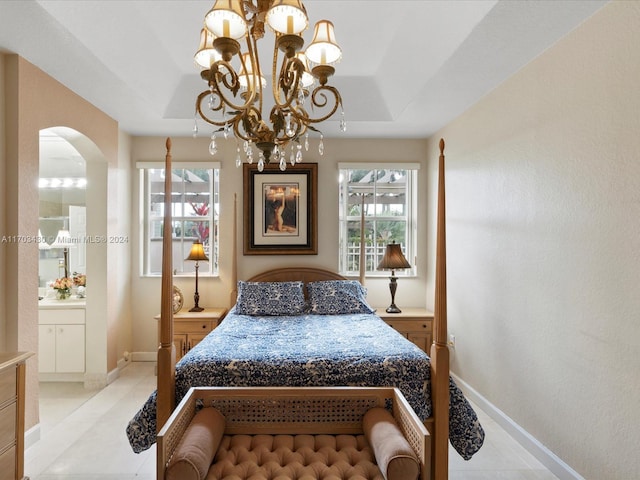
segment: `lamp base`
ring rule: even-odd
[[[393,302],[386,310],[387,313],[401,313],[401,311]]]
[[[200,312],[204,310],[204,308],[203,307],[195,306],[188,311],[190,312]]]

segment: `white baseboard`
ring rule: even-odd
[[[561,480],[586,480],[582,476],[546,447],[534,437],[520,426],[508,416],[456,375],[452,373],[450,374],[468,399],[476,404],[492,419],[550,471]]]
[[[141,362],[156,362],[157,360],[157,352],[133,352],[132,355],[132,361]]]
[[[40,424],[38,423],[33,427],[25,431],[25,435],[24,446],[25,450],[27,449],[39,441],[41,437],[41,433]]]

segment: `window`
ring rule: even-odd
[[[388,272],[378,271],[376,267],[384,254],[387,244],[393,241],[402,245],[402,250],[410,264],[415,265],[415,236],[416,227],[415,214],[417,202],[417,172],[420,164],[386,164],[382,165],[362,164],[340,164],[339,220],[340,224],[339,265],[340,273],[344,275],[355,275],[359,274],[361,233],[361,216],[364,205],[365,272],[369,274],[388,275]],[[395,273],[411,274],[413,269],[405,271],[400,270]]]
[[[199,262],[199,275],[215,275],[218,271],[218,229],[219,207],[219,163],[174,163],[172,171],[172,211],[173,267],[175,275],[195,273],[195,262],[185,260],[195,239],[203,243],[209,262]],[[144,233],[141,237],[141,266],[142,274],[150,276],[161,275],[162,265],[162,243],[164,219],[164,164],[144,163],[137,164],[140,170],[141,218],[141,227]]]

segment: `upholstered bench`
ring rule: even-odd
[[[158,480],[241,480],[245,479],[258,480],[406,480],[427,479],[429,470],[430,436],[397,388],[314,387],[304,388],[265,387],[251,388],[204,387],[191,389],[158,435]]]

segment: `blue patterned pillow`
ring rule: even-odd
[[[309,312],[314,314],[327,315],[353,314],[360,313],[374,313],[374,309],[370,307],[366,300],[366,290],[358,281],[352,280],[330,280],[326,281],[312,282],[306,285],[309,299]]]
[[[249,315],[297,315],[303,313],[305,305],[303,290],[303,282],[250,282],[238,281],[238,295],[236,305],[236,312],[240,314]]]

